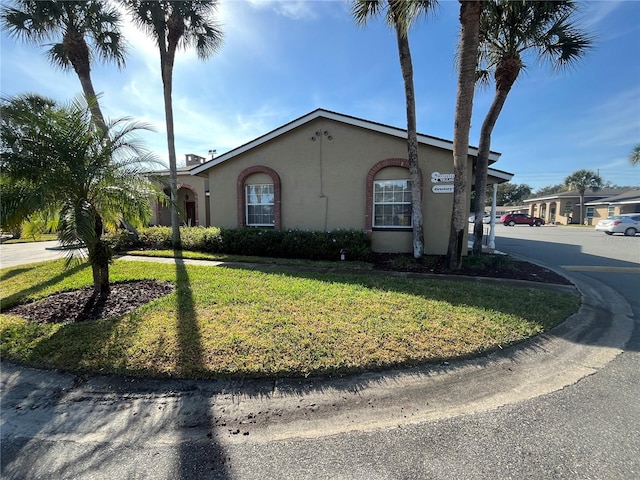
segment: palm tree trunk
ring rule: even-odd
[[[175,148],[174,128],[174,124],[172,102],[172,77],[175,54],[175,48],[169,47],[168,51],[161,56],[161,67],[162,73],[165,113],[170,173],[169,183],[170,185],[171,207],[172,239],[172,248],[176,250],[181,250],[180,221],[178,211],[177,169],[177,164]]]
[[[90,108],[91,113],[95,124],[102,132],[107,132],[107,127],[102,113],[99,104],[91,79],[90,75],[81,75],[81,72],[76,71],[82,87],[84,95]]]
[[[90,71],[90,61],[89,48],[83,36],[78,32],[72,29],[68,29],[65,33],[63,40],[63,46],[72,65],[80,81],[83,93],[90,108],[92,116],[96,126],[103,132],[107,131],[106,124],[92,83]]]
[[[107,246],[100,240],[94,246],[90,255],[93,281],[94,291],[95,295],[103,295],[108,294],[110,290],[109,273],[109,260]]]
[[[492,132],[498,118],[506,100],[509,90],[497,89],[492,103],[482,125],[476,162],[475,185],[475,210],[473,252],[474,255],[480,255],[482,250],[483,220],[484,215],[488,170],[488,160],[491,144],[491,138]]]
[[[109,278],[109,264],[111,260],[111,255],[108,245],[101,239],[103,228],[103,222],[101,217],[94,208],[94,237],[92,238],[93,244],[91,245],[87,242],[87,248],[89,252],[89,260],[91,264],[93,277],[94,291],[95,295],[104,295],[108,293],[110,289]]]
[[[413,252],[415,260],[422,258],[424,251],[422,206],[422,187],[419,172],[417,131],[415,107],[415,98],[412,62],[407,32],[403,32],[397,20],[395,26],[401,69],[403,77],[405,90],[407,118],[407,142],[410,177],[412,188],[412,215],[413,237]]]
[[[450,233],[447,254],[447,263],[449,268],[453,270],[460,270],[462,261],[462,252],[466,222],[466,211],[468,207],[467,196],[467,172],[469,137],[473,104],[475,80],[478,58],[480,19],[483,6],[483,1],[468,1],[460,0],[460,20],[461,26],[460,59],[454,130],[453,154],[454,168],[454,191]]]

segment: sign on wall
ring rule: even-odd
[[[454,181],[454,174],[452,173],[447,173],[433,172],[431,175],[431,181],[434,183],[449,183]]]
[[[431,175],[431,182],[437,184],[432,187],[432,193],[454,193],[454,185],[450,182],[454,181],[454,173],[447,173],[433,172]]]
[[[450,184],[446,185],[434,185],[432,188],[432,192],[435,193],[453,193],[454,191],[454,185]]]

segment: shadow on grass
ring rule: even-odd
[[[84,363],[93,364],[96,356],[112,356],[125,362],[120,368],[115,362],[113,373],[126,372],[126,353],[131,344],[127,339],[134,341],[143,317],[135,312],[127,316],[87,322],[65,324],[40,342],[26,361],[49,359],[55,364],[68,357],[76,359],[77,363],[64,367],[76,371],[72,375],[51,372],[56,381],[42,382],[38,374],[18,366],[6,365],[3,371],[3,423],[19,425],[20,435],[15,436],[5,429],[6,437],[0,446],[3,460],[1,470],[3,478],[24,478],[28,476],[54,478],[81,478],[116,467],[131,479],[140,476],[140,466],[126,454],[123,458],[121,445],[136,445],[136,452],[145,451],[147,442],[154,443],[146,424],[151,419],[158,419],[158,408],[167,408],[167,415],[160,415],[160,431],[176,431],[175,460],[166,476],[178,479],[211,478],[229,479],[225,454],[215,435],[212,414],[213,396],[196,388],[174,388],[175,394],[168,395],[162,403],[131,400],[133,378],[87,375],[77,368]],[[187,374],[202,368],[203,353],[192,288],[187,268],[176,251],[176,298],[180,372]],[[104,442],[79,442],[83,447],[72,450],[60,460],[60,432],[81,438],[86,434],[96,437],[104,435],[105,441],[114,448],[104,448]],[[63,274],[22,292],[36,292],[75,272],[67,270]],[[112,401],[113,395],[120,390],[127,392],[118,402]],[[163,388],[150,388],[154,394],[162,395]],[[165,407],[175,399],[176,410]],[[97,416],[95,407],[101,405]]]
[[[90,267],[88,263],[76,265],[68,269],[65,269],[60,273],[47,280],[12,294],[0,300],[0,309],[4,310],[18,303],[26,297],[36,294],[56,284],[64,279]],[[10,271],[5,275],[10,275],[9,278],[14,277],[31,269],[20,268],[20,269]],[[6,276],[1,279],[6,280]]]
[[[435,275],[407,272],[398,272],[379,270],[364,272],[343,271],[335,269],[291,268],[273,265],[269,266],[254,265],[246,266],[239,264],[224,264],[219,268],[258,271],[268,274],[283,275],[292,278],[306,280],[314,280],[325,283],[338,283],[361,286],[365,288],[408,295],[413,295],[444,302],[454,306],[466,306],[498,311],[508,314],[521,314],[526,317],[527,313],[538,314],[541,310],[540,305],[532,305],[531,309],[523,312],[521,303],[526,300],[528,291],[546,291],[570,294],[577,298],[577,291],[574,286],[558,285],[549,285],[541,283],[513,281],[508,284],[499,279],[493,278]],[[507,294],[501,301],[495,296],[481,294],[485,287],[498,288],[498,292]],[[543,320],[548,317],[541,315]]]
[[[214,421],[212,411],[211,396],[196,391],[195,395],[180,397],[179,415],[186,417],[195,413],[198,418],[192,426],[196,424],[201,428],[193,429],[198,435],[210,429],[209,433],[203,437],[193,437],[186,426],[180,430],[181,440],[179,444],[179,453],[178,478],[183,479],[203,478],[203,471],[216,478],[228,478],[228,472],[225,462],[225,453],[213,433],[214,427]],[[198,323],[194,297],[190,279],[181,251],[176,250],[174,253],[176,272],[177,314],[177,331],[179,371],[181,376],[190,376],[195,372],[204,372],[204,354],[200,330]]]
[[[12,270],[1,275],[0,276],[0,281],[3,281],[8,280],[16,276],[26,272],[34,268],[35,267],[24,267],[20,268],[16,268]]]

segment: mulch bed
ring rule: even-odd
[[[573,285],[569,280],[551,270],[529,262],[511,259],[511,268],[486,268],[482,266],[463,266],[462,270],[452,271],[447,267],[446,257],[429,257],[425,263],[415,262],[410,255],[394,254],[374,254],[372,259],[375,269],[382,270],[421,273],[479,277],[532,281],[550,284]]]
[[[37,323],[68,323],[79,322],[124,315],[153,300],[169,294],[174,290],[175,286],[169,283],[150,280],[115,283],[111,284],[110,291],[107,295],[95,295],[92,287],[55,294],[38,301],[13,307],[3,311],[4,313],[17,315]]]

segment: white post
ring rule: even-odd
[[[493,250],[495,247],[495,220],[496,212],[497,192],[498,184],[494,182],[493,186],[492,205],[491,211],[490,228],[488,247]]]

